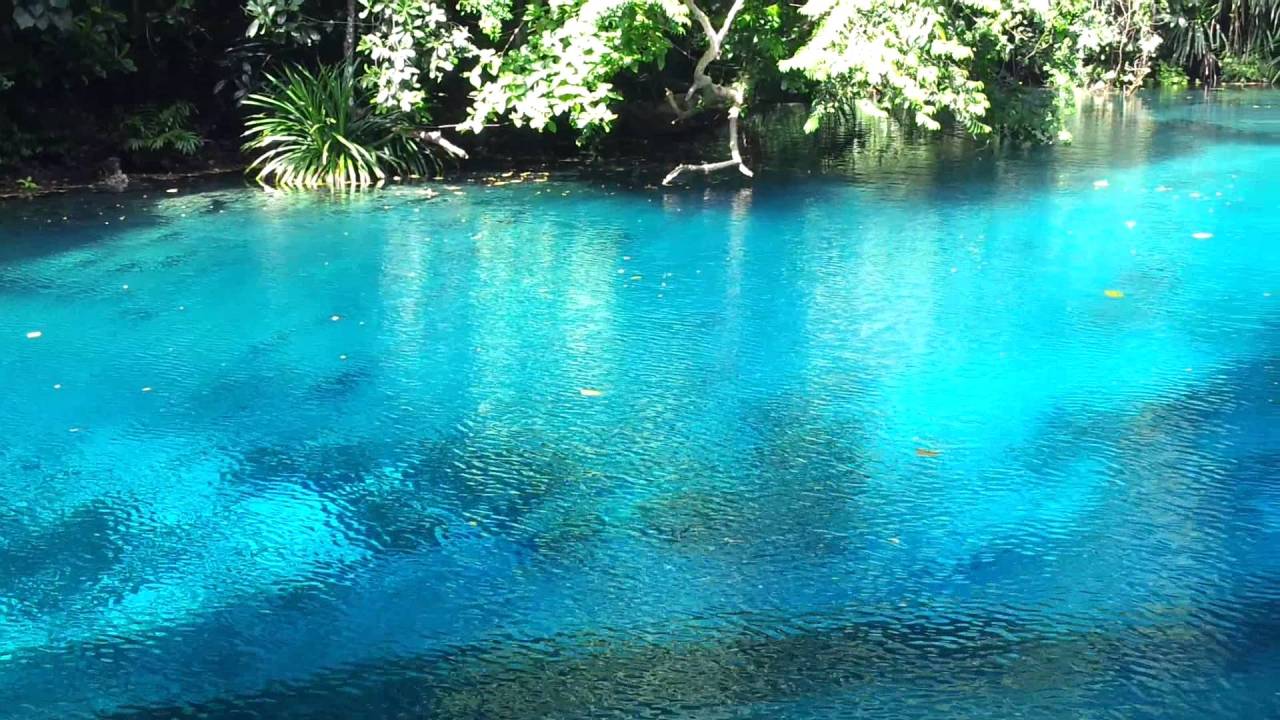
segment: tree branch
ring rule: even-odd
[[[662,181],[663,186],[670,186],[683,172],[700,172],[707,174],[736,166],[741,173],[748,177],[753,177],[753,172],[748,168],[743,160],[740,149],[738,127],[740,108],[735,106],[729,110],[729,140],[730,160],[698,164],[682,164],[673,169]]]
[[[467,152],[460,147],[449,140],[438,130],[426,131],[428,130],[421,130],[416,134],[419,139],[436,145],[443,149],[449,156],[463,159],[468,158]]]
[[[665,98],[675,114],[673,124],[709,108],[728,106],[730,160],[699,164],[680,164],[663,179],[663,185],[669,185],[684,172],[701,172],[705,174],[736,166],[743,175],[751,178],[753,174],[743,161],[740,148],[738,122],[744,100],[742,88],[729,88],[715,83],[706,71],[710,64],[719,58],[723,49],[723,44],[736,17],[743,7],[745,0],[734,0],[718,30],[709,17],[694,0],[682,0],[707,37],[708,46],[696,62],[693,72],[693,81],[681,100],[668,89]]]

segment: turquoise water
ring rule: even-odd
[[[1140,99],[1084,112],[1072,147],[998,152],[953,140],[922,144],[856,130],[822,137],[845,149],[805,174],[786,134],[756,148],[766,154],[759,183],[722,182],[667,191],[627,178],[445,187],[396,189],[358,198],[271,195],[244,189],[66,198],[0,206],[0,718],[1015,718],[1266,718],[1280,715],[1280,93],[1243,92]]]

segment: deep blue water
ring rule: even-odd
[[[1280,705],[1280,93],[1234,92],[1107,104],[1080,115],[1071,147],[997,151],[950,139],[923,144],[851,131],[822,141],[846,149],[803,174],[795,136],[771,139],[759,183],[722,182],[666,191],[608,179],[536,182],[400,188],[355,198],[275,196],[246,188],[70,198],[0,205],[0,718],[797,718],[1275,718]]]

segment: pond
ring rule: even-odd
[[[770,138],[761,177],[662,190],[628,177],[552,174],[400,187],[362,196],[271,195],[244,187],[46,200],[0,205],[0,718],[853,718],[1259,718],[1280,716],[1280,93],[1232,90],[1099,103],[1076,118],[1072,146],[998,151],[955,140],[919,142],[857,129],[820,138],[845,149],[811,164],[797,135]]]

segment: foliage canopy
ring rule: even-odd
[[[496,124],[591,137],[610,130],[624,114],[658,126],[710,113],[729,119],[729,161],[686,167],[702,171],[736,166],[749,173],[738,154],[737,119],[759,100],[795,99],[810,104],[809,130],[831,115],[883,115],[930,131],[952,123],[974,134],[1053,142],[1072,91],[1083,89],[1128,91],[1142,84],[1158,67],[1160,80],[1273,79],[1280,50],[1280,3],[1275,0],[805,0],[801,5],[772,0],[246,0],[231,7],[181,0],[0,0],[0,130],[20,138],[27,106],[59,96],[78,101],[81,89],[114,82],[112,93],[145,92],[131,104],[155,108],[194,107],[204,114],[239,115],[239,100],[258,112],[256,128],[272,113],[294,117],[268,98],[304,76],[288,66],[323,67],[308,76],[317,84],[347,78],[341,100],[359,104],[330,119],[396,127],[398,139],[426,129],[419,143],[436,143],[441,130],[476,134]],[[173,79],[185,72],[218,89],[218,96]],[[184,152],[192,139],[172,137],[170,146]]]

